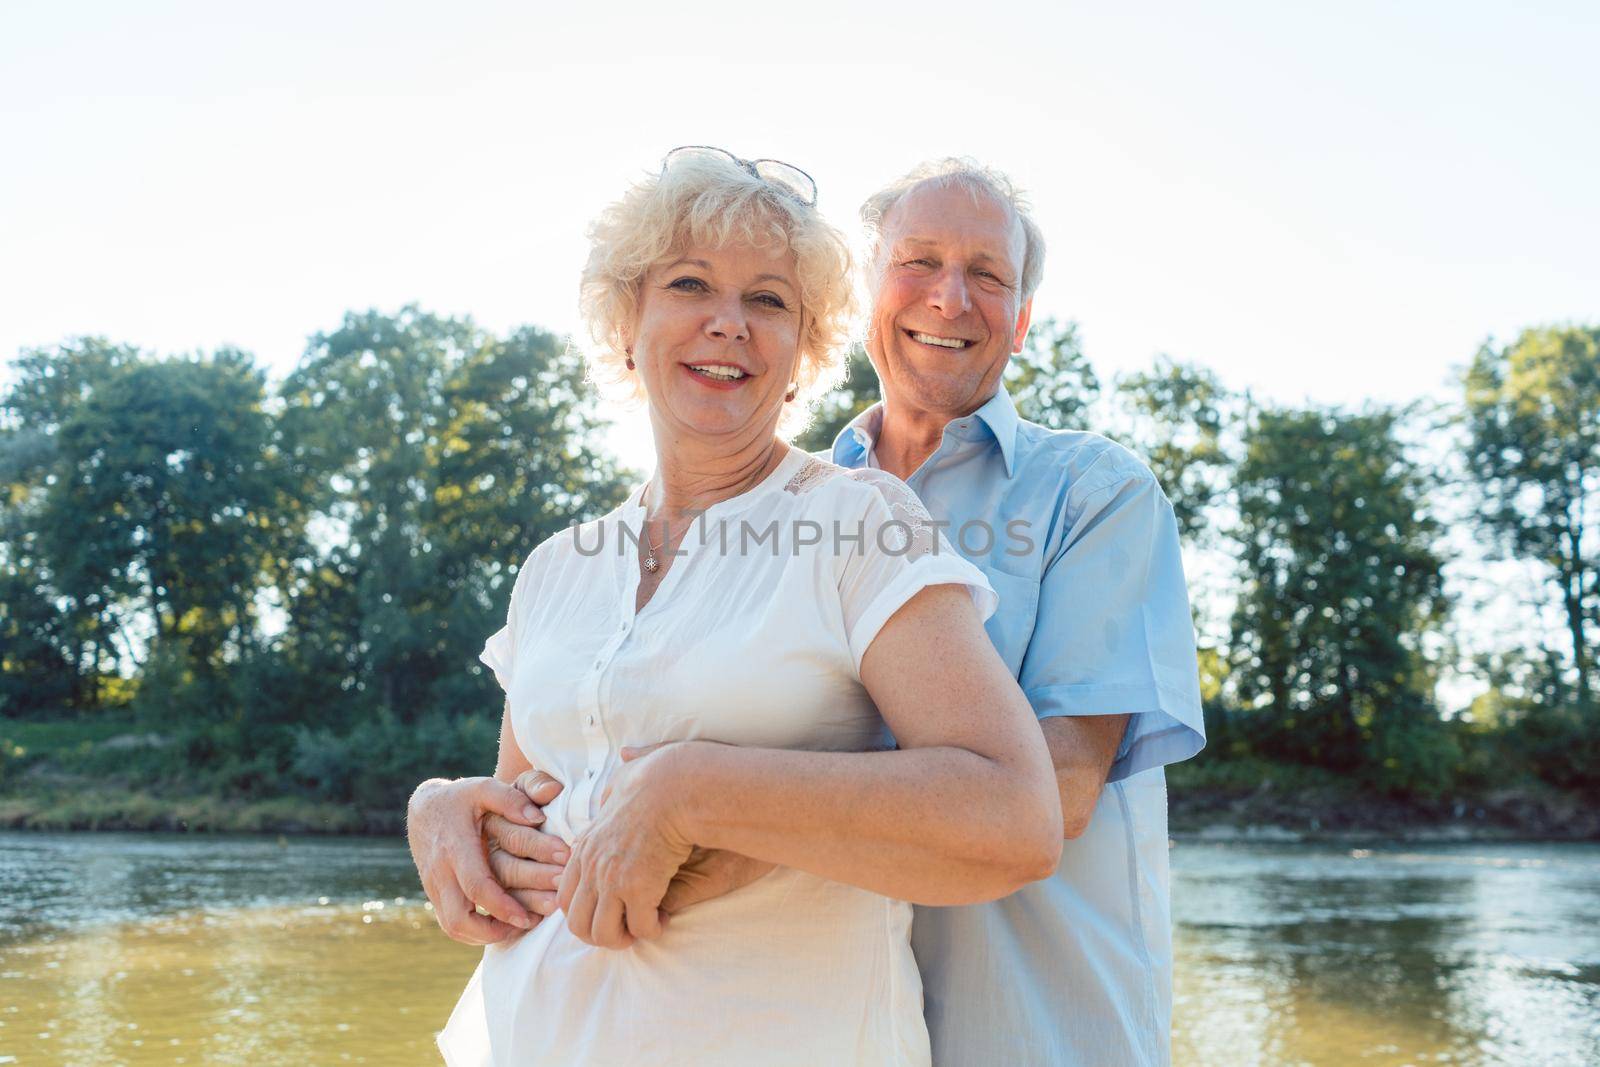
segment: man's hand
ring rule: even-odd
[[[693,905],[721,896],[750,884],[775,869],[775,865],[723,850],[707,850],[695,847],[689,859],[674,876],[661,905],[662,910],[669,915],[674,915]]]
[[[555,911],[560,877],[570,850],[561,838],[491,813],[484,821],[484,831],[489,841],[489,864],[494,877],[510,896],[531,913],[535,924]],[[563,790],[562,783],[542,771],[531,770],[519,776],[514,785],[541,809],[552,802]]]
[[[413,794],[407,808],[407,835],[412,855],[440,928],[454,940],[480,945],[498,943],[532,927],[537,920],[502,888],[491,873],[483,829],[484,821],[493,814],[508,824],[529,827],[542,823],[544,817],[525,792],[493,778],[479,777],[451,781],[436,779],[422,783]],[[477,914],[477,906],[482,906],[489,915]]]

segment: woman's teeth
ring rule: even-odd
[[[913,339],[921,343],[954,349],[961,349],[967,347],[970,342],[955,338],[946,338],[920,333],[913,332],[911,335]]]
[[[691,371],[706,377],[721,381],[732,381],[741,379],[747,376],[744,372],[735,368],[724,366],[710,366],[690,365]]]

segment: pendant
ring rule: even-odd
[[[659,568],[659,563],[653,554],[646,556],[643,562],[645,569],[651,573],[655,573]]]

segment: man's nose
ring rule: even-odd
[[[749,341],[749,329],[742,302],[736,298],[718,302],[706,324],[706,333],[714,339],[741,343]]]
[[[928,294],[928,307],[938,311],[947,318],[958,318],[971,308],[970,296],[964,271],[947,267],[932,279]]]

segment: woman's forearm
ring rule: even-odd
[[[668,795],[684,834],[702,848],[724,849],[917,903],[947,906],[995,899],[1053,871],[1061,848],[1060,808],[1053,783],[1027,764],[1017,766],[956,747],[929,747],[890,752],[836,753],[745,748],[697,741],[664,747],[649,758],[663,757],[654,786]]]

